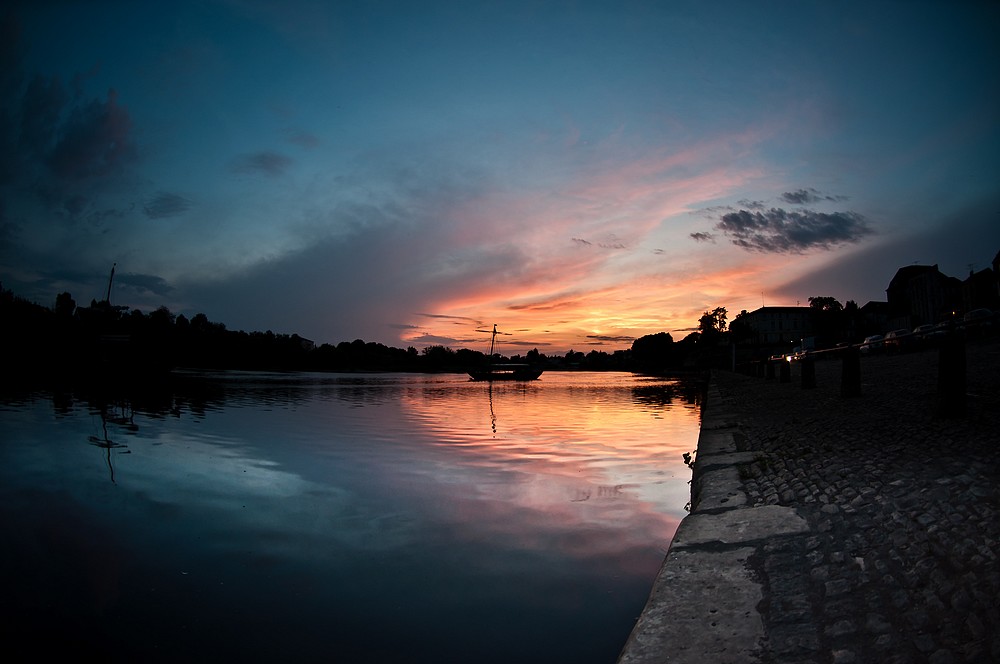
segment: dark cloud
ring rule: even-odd
[[[715,219],[725,214],[741,212],[747,210],[769,214],[770,204],[766,201],[750,199],[741,199],[734,205],[718,205],[700,209],[691,213],[710,219]],[[781,202],[794,205],[804,205],[825,202],[840,202],[848,200],[847,196],[825,194],[813,188],[802,188],[795,191],[782,193],[779,197]],[[700,234],[691,234],[697,241],[708,240],[712,236]]]
[[[797,205],[802,205],[817,202],[823,200],[813,189],[800,189],[794,192],[786,192],[782,194],[780,198],[787,203]]]
[[[453,322],[453,324],[462,325],[472,324],[478,326],[483,324],[481,321],[468,317],[428,313],[418,312],[418,315],[439,320],[449,320]]]
[[[997,221],[1000,198],[997,194],[933,219],[925,230],[901,237],[883,235],[878,242],[846,254],[841,258],[779,287],[773,291],[790,299],[802,299],[817,294],[832,295],[842,302],[854,299],[860,306],[871,300],[882,301],[886,299],[885,290],[896,271],[901,267],[915,263],[931,265],[936,263],[944,274],[965,279],[971,263],[976,270],[988,266],[1000,247],[1000,225]]]
[[[68,88],[59,78],[36,73],[29,75],[22,70],[24,46],[20,41],[20,27],[13,15],[9,14],[0,21],[0,162],[0,184],[18,187],[22,193],[38,197],[39,201],[56,211],[64,211],[72,217],[79,214],[78,192],[71,191],[77,182],[93,188],[96,179],[119,175],[137,157],[138,151],[133,138],[133,123],[127,109],[120,104],[115,89],[110,89],[104,99],[87,99],[80,85],[81,75],[74,76]]]
[[[803,188],[796,191],[783,193],[780,197],[784,202],[795,205],[804,205],[826,201],[833,202],[845,201],[848,197],[823,194],[813,188]]]
[[[440,173],[425,173],[416,168],[403,193],[380,202],[342,203],[322,212],[337,223],[338,233],[316,235],[300,250],[267,260],[215,279],[191,281],[177,279],[175,300],[184,302],[187,311],[205,311],[212,319],[225,322],[230,329],[271,329],[277,332],[296,332],[319,343],[358,339],[400,346],[398,323],[420,323],[412,318],[425,315],[460,294],[501,283],[520,281],[529,258],[510,244],[475,248],[465,247],[452,259],[442,263],[441,252],[454,245],[455,224],[442,220],[442,210],[452,209],[450,184],[439,179]],[[453,338],[463,338],[480,323],[449,317],[455,324]]]
[[[116,91],[110,90],[104,102],[96,100],[74,110],[60,129],[57,141],[47,159],[47,163],[52,172],[62,179],[77,180],[114,173],[136,157],[137,151],[130,135],[132,122],[126,109],[118,105]]]
[[[291,158],[275,152],[262,151],[237,157],[231,164],[231,170],[236,173],[245,174],[261,174],[271,176],[278,176],[283,174],[292,163]]]
[[[106,293],[110,272],[116,255],[112,251],[96,260],[74,253],[72,249],[63,252],[54,258],[52,254],[41,254],[26,248],[23,264],[31,267],[21,271],[20,280],[16,274],[4,275],[4,288],[10,287],[21,297],[46,305],[53,303],[57,294],[63,292],[70,292],[82,307],[91,301],[103,299]],[[118,262],[113,282],[112,303],[148,312],[164,305],[175,310],[178,306],[173,296],[178,292],[171,283],[158,275],[130,272]]]
[[[179,195],[162,191],[157,193],[143,205],[143,209],[148,218],[155,219],[159,219],[167,217],[179,215],[187,211],[192,205],[191,201]]]
[[[741,210],[723,215],[716,228],[729,237],[732,243],[749,250],[770,253],[797,253],[816,248],[829,249],[837,245],[856,242],[873,232],[867,221],[862,215],[852,212],[823,213],[810,210],[788,211],[778,208],[772,208],[766,211],[755,211]]]
[[[635,338],[631,336],[596,335],[586,335],[588,336],[585,338],[595,340],[589,345],[603,345],[606,343],[612,343],[616,344],[625,343],[631,343],[635,341]]]
[[[744,199],[737,201],[735,208],[733,205],[716,205],[698,209],[690,212],[689,214],[696,215],[706,219],[714,220],[719,218],[723,214],[741,209],[758,210],[764,210],[768,206],[762,201]]]
[[[48,219],[59,219],[74,224],[81,222],[93,227],[102,227],[105,223],[123,219],[134,209],[134,203],[126,207],[101,207],[95,198],[80,192],[90,193],[91,189],[86,187],[66,187],[54,186],[50,183],[38,185],[32,192],[40,203],[48,209],[49,214]]]
[[[529,338],[513,338],[515,339],[505,340],[504,344],[509,349],[498,348],[498,352],[502,352],[507,354],[513,353],[524,352],[515,349],[519,348],[523,349],[528,348],[547,348],[552,346],[553,344],[547,341],[533,340]]]
[[[626,245],[618,240],[614,235],[611,235],[606,242],[598,242],[597,246],[604,249],[627,249]],[[570,238],[577,246],[586,247],[593,246],[594,243],[585,239],[579,238]]]
[[[464,340],[438,335],[424,334],[407,341],[407,345],[414,346],[442,346],[449,347],[462,344]],[[401,345],[397,343],[396,346]]]
[[[138,273],[121,273],[115,275],[115,282],[118,287],[130,287],[136,291],[159,296],[168,296],[174,291],[174,287],[164,279],[158,276]]]
[[[701,242],[708,242],[715,243],[715,235],[711,233],[701,232],[690,233],[690,237],[696,241]]]

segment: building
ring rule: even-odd
[[[889,307],[887,302],[881,301],[870,301],[863,306],[859,310],[861,318],[860,325],[860,334],[856,334],[852,338],[864,337],[873,334],[880,334],[891,328],[888,327],[889,317]]]
[[[975,309],[986,308],[993,310],[1000,308],[1000,297],[997,283],[996,272],[990,268],[986,268],[978,272],[970,272],[969,276],[962,284],[961,292],[963,312],[967,312]]]
[[[996,288],[996,294],[1000,299],[1000,252],[999,250],[993,259],[992,264],[992,268],[994,273],[994,277]]]
[[[746,314],[742,319],[755,335],[754,342],[759,345],[770,346],[797,343],[803,338],[812,335],[810,307],[769,307],[765,306]]]
[[[956,278],[943,275],[936,264],[932,266],[922,265],[911,265],[899,268],[886,289],[888,308],[887,329],[902,328],[912,328],[918,325],[928,323],[932,324],[940,322],[962,309],[962,282]]]

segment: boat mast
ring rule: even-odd
[[[116,263],[114,263],[110,273],[108,286],[105,300],[109,306],[110,304],[110,297],[113,279],[115,271]]]

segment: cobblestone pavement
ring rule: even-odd
[[[862,358],[862,396],[840,397],[841,361],[816,361],[816,388],[806,389],[793,369],[791,382],[720,372],[714,374],[724,406],[736,414],[738,449],[754,453],[754,462],[739,467],[750,506],[776,504],[795,508],[810,524],[810,533],[772,538],[760,548],[752,564],[764,587],[763,613],[767,635],[765,663],[933,662],[1000,662],[1000,343],[993,341],[967,345],[967,416],[948,420],[936,416],[939,353],[935,350]]]

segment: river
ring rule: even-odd
[[[27,656],[92,654],[108,661],[611,662],[619,653],[643,605],[689,498],[690,473],[682,456],[696,448],[700,419],[700,390],[693,384],[621,373],[550,372],[531,383],[480,384],[460,375],[219,373],[181,373],[169,391],[130,397],[65,391],[7,392],[0,399],[0,519],[6,539],[0,555],[8,645]]]

